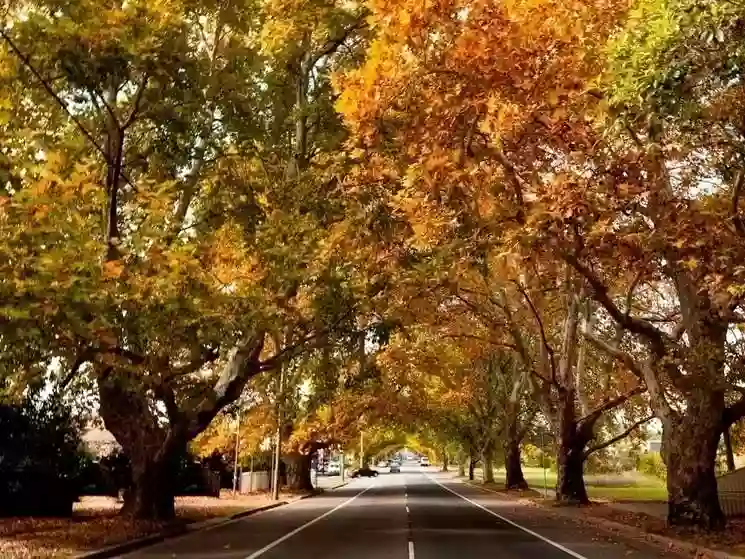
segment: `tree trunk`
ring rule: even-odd
[[[493,452],[491,448],[488,448],[483,451],[482,456],[482,482],[485,484],[494,482],[493,465]]]
[[[473,456],[469,456],[468,469],[468,475],[469,481],[474,481],[475,479],[475,467],[476,461]]]
[[[733,449],[731,440],[730,431],[730,427],[726,427],[724,430],[723,435],[725,449],[725,453],[728,472],[733,472],[736,468]]]
[[[287,455],[285,459],[287,478],[287,487],[290,491],[305,492],[314,490],[311,479],[311,456],[308,454],[303,454],[298,452],[294,452]]]
[[[667,468],[668,510],[668,524],[673,525],[691,525],[700,526],[710,530],[722,529],[725,525],[726,521],[719,502],[715,470],[716,453],[722,430],[721,419],[723,403],[711,401],[711,398],[704,398],[694,404],[689,401],[689,407],[684,414],[676,414],[663,421],[664,455]]]
[[[458,477],[465,477],[466,461],[466,457],[464,452],[459,451],[457,455],[458,465]]]
[[[557,448],[557,472],[556,501],[565,504],[588,504],[589,500],[583,478],[584,458],[584,450],[592,435],[591,431],[584,433],[579,432],[575,411],[575,394],[573,388],[561,390],[557,402],[557,423],[559,438]]]
[[[528,489],[528,484],[522,472],[520,446],[519,442],[516,438],[508,438],[504,444],[506,479],[505,488],[508,490],[523,490]]]
[[[557,475],[556,498],[560,503],[569,504],[588,504],[589,500],[586,489],[583,476],[583,468],[584,464],[583,453],[583,449],[584,445],[579,446],[570,442],[561,441],[558,451],[557,462]]]
[[[133,488],[125,494],[125,501],[121,511],[122,515],[139,519],[158,520],[170,520],[175,518],[175,489],[173,481],[173,462],[172,457],[163,457],[155,459],[132,460]]]
[[[151,411],[145,396],[127,383],[109,374],[98,380],[99,390],[100,412],[106,427],[116,438],[130,462],[132,474],[132,487],[125,492],[121,514],[140,519],[169,520],[175,517],[175,502],[174,471],[179,453],[186,450],[186,438],[180,437],[173,431],[160,426]]]
[[[448,460],[448,455],[447,451],[443,451],[441,454],[441,460],[442,464],[441,469],[442,472],[448,472],[449,461]]]

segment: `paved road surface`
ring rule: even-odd
[[[417,467],[405,467],[400,474],[382,474],[375,480],[355,480],[346,487],[309,499],[176,539],[127,555],[126,559],[410,559],[569,559],[625,559],[629,557],[651,559],[665,556],[639,543],[633,548],[621,543],[613,542],[589,529],[547,517],[538,510],[527,518],[521,513],[517,525],[509,522],[514,506],[494,496]]]

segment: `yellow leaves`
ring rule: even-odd
[[[112,260],[104,262],[103,267],[103,276],[108,279],[112,279],[119,278],[123,274],[124,270],[124,263],[120,260]]]

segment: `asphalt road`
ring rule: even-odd
[[[585,527],[548,517],[539,510],[523,511],[516,517],[514,505],[477,489],[461,484],[417,466],[408,466],[399,474],[382,473],[377,479],[356,480],[341,489],[175,539],[126,555],[126,559],[314,559],[318,558],[361,559],[485,559],[503,558],[552,559],[618,559],[631,557],[649,559],[667,556],[645,545],[616,542]]]

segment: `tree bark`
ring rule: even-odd
[[[581,447],[562,441],[559,447],[557,459],[557,477],[556,498],[560,503],[569,504],[588,504],[589,500],[584,482],[583,473],[584,460],[582,455],[584,445]]]
[[[469,481],[474,481],[475,479],[475,467],[476,461],[474,457],[470,455],[468,465],[468,475]]]
[[[290,491],[305,492],[314,490],[311,479],[311,455],[294,452],[285,456],[284,461],[286,465],[287,483],[287,487]]]
[[[556,500],[564,504],[588,504],[589,500],[583,477],[584,459],[585,461],[584,450],[591,437],[591,432],[583,433],[576,420],[574,404],[574,393],[573,389],[562,391],[557,401],[558,421],[557,470]]]
[[[689,399],[689,407],[684,413],[672,415],[663,421],[663,435],[665,439],[663,453],[667,468],[668,512],[668,521],[670,525],[690,525],[701,526],[710,530],[718,530],[724,528],[726,520],[719,502],[715,470],[716,453],[722,431],[721,416],[722,403],[709,401],[712,398],[702,398],[693,406]]]
[[[125,494],[125,501],[121,511],[122,515],[139,519],[158,520],[172,520],[175,516],[175,497],[176,489],[173,483],[173,461],[177,454],[173,452],[168,456],[162,456],[150,459],[132,461],[133,486],[131,490]]]
[[[99,381],[100,411],[108,430],[112,432],[130,461],[133,486],[125,492],[124,505],[120,514],[140,519],[169,520],[175,517],[173,470],[179,453],[186,450],[186,439],[166,428],[159,426],[148,405],[146,398],[137,390],[129,387],[125,381],[108,377]]]
[[[482,482],[485,484],[494,482],[493,465],[493,451],[491,447],[487,447],[482,453]]]
[[[520,446],[519,441],[513,438],[504,441],[506,479],[505,488],[508,490],[523,490],[528,489],[528,484],[525,478],[522,470]]]

